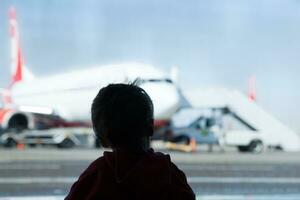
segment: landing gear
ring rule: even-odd
[[[17,143],[13,138],[7,138],[3,145],[3,146],[7,148],[11,148],[16,147]]]

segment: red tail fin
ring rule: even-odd
[[[249,78],[248,87],[248,98],[253,101],[256,101],[257,97],[256,88],[256,78],[257,77],[253,76]]]
[[[16,11],[14,7],[11,7],[9,10],[9,28],[11,40],[11,66],[12,78],[11,85],[12,85],[17,82],[22,81],[23,77],[23,66],[21,49],[20,44],[19,33],[18,28],[18,24],[16,18]]]

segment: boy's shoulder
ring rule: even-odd
[[[96,159],[97,160],[92,161],[89,165],[84,171],[81,175],[80,178],[84,178],[86,177],[93,176],[98,173],[99,169],[103,169],[101,168],[106,167],[107,163],[106,164],[104,156],[101,156]]]
[[[166,159],[171,160],[170,156],[169,154],[165,154],[165,153],[158,151],[154,151],[151,147],[147,152],[148,155],[154,157],[158,158],[162,158]]]
[[[117,176],[122,174],[116,173],[118,168],[121,173],[123,168],[127,169],[126,164],[124,165],[120,162],[116,162],[116,152],[104,152],[102,156],[93,161],[85,171],[81,175],[78,181],[73,185],[68,199],[73,199],[72,197],[90,194],[98,194],[101,187],[101,194],[109,191],[113,194],[111,191],[119,191],[120,187],[129,189],[131,188],[135,188],[134,192],[139,191],[139,195],[143,196],[143,194],[150,194],[154,191],[158,194],[162,192],[161,187],[167,193],[174,193],[174,199],[178,196],[183,197],[192,197],[190,198],[180,198],[183,199],[194,199],[193,193],[187,182],[185,175],[171,160],[170,155],[160,152],[156,152],[151,149],[145,153],[140,159],[127,170],[125,172],[121,177]],[[77,199],[81,198],[74,198]]]

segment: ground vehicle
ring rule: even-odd
[[[215,114],[223,116],[223,125],[222,129],[226,130],[226,142],[227,144],[231,143],[236,146],[240,146],[239,149],[243,151],[246,145],[250,145],[250,143],[246,143],[244,140],[248,141],[256,138],[253,137],[257,137],[257,142],[252,143],[252,146],[261,146],[261,142],[266,146],[293,152],[300,151],[300,136],[281,121],[268,112],[257,102],[250,99],[244,94],[237,90],[220,87],[212,87],[210,88],[199,88],[183,91],[184,95],[187,99],[192,107],[202,109],[216,110]],[[220,112],[223,108],[223,114]]]
[[[173,117],[171,128],[172,132],[175,136],[184,135],[186,135],[192,138],[196,139],[197,143],[206,144],[218,144],[218,139],[211,129],[210,128],[213,124],[210,123],[214,122],[209,118],[205,116],[204,117],[204,113],[199,113],[199,116],[195,116],[196,118],[192,117],[190,123],[188,120],[184,123],[182,123],[182,119],[180,125],[176,119],[178,115],[187,114],[190,110],[185,109],[180,111],[179,112],[179,113]]]
[[[172,124],[171,128],[174,135],[186,135],[192,138],[196,139],[197,143],[204,144],[211,144],[209,145],[217,144],[221,146],[233,146],[237,147],[239,151],[244,152],[252,152],[259,153],[264,151],[266,147],[276,147],[280,145],[277,141],[268,140],[268,134],[264,132],[257,130],[246,122],[240,119],[228,108],[224,107],[225,108],[205,108],[207,109],[186,108],[179,111],[172,119]]]
[[[0,135],[0,140],[2,144],[6,147],[13,147],[18,144],[22,144],[34,147],[37,145],[49,145],[56,146],[59,148],[71,148],[75,146],[87,146],[92,147],[95,142],[95,137],[91,128],[54,128],[56,129],[40,130],[26,130],[19,134],[15,132],[6,132]]]

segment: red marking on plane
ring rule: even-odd
[[[255,101],[257,100],[256,85],[256,78],[257,77],[253,76],[251,77],[250,77],[249,81],[248,85],[249,83],[248,90],[248,97],[251,101]]]

